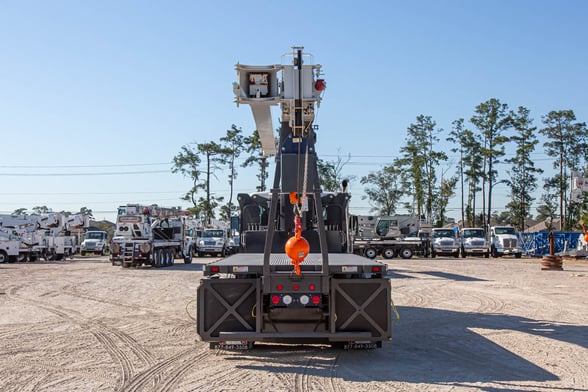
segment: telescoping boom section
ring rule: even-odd
[[[353,254],[349,228],[349,195],[343,185],[341,192],[322,192],[319,182],[315,146],[317,127],[313,122],[326,83],[320,76],[321,65],[312,65],[312,56],[303,53],[301,47],[294,47],[292,53],[284,55],[282,64],[263,67],[236,65],[237,81],[233,85],[237,104],[250,104],[254,110],[279,104],[281,109],[281,124],[277,140],[266,128],[265,152],[275,152],[276,168],[272,190],[268,192],[238,195],[240,214],[239,224],[240,246],[238,253],[207,265],[197,293],[197,330],[200,337],[214,348],[243,349],[252,347],[254,342],[270,342],[306,344],[314,343],[340,345],[346,348],[375,348],[391,338],[392,307],[390,282],[385,264]]]

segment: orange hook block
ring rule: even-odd
[[[285,251],[295,268],[296,275],[300,275],[300,269],[299,264],[304,261],[309,252],[309,244],[307,240],[302,237],[297,237],[295,236],[290,238],[287,242],[285,246]]]
[[[307,240],[301,236],[302,228],[300,217],[296,216],[294,220],[295,222],[295,236],[290,238],[287,242],[285,246],[285,251],[295,268],[296,275],[300,275],[300,269],[299,264],[304,261],[309,252],[309,244]]]

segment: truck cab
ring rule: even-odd
[[[216,229],[206,229],[202,231],[202,235],[197,244],[197,251],[198,257],[202,257],[206,254],[217,255],[220,257],[225,256],[229,246],[229,240],[227,230],[220,228]]]
[[[452,228],[433,228],[431,232],[431,245],[430,254],[433,258],[440,255],[459,257],[460,247],[458,238],[457,231]]]
[[[460,232],[461,254],[464,259],[467,255],[478,256],[482,255],[488,259],[490,254],[490,249],[489,244],[486,238],[486,234],[484,228],[462,228]]]
[[[85,235],[83,240],[81,244],[81,248],[80,252],[83,257],[87,253],[91,253],[95,254],[104,255],[108,249],[107,236],[107,231],[88,231]]]
[[[522,247],[520,243],[514,227],[510,226],[494,226],[490,228],[491,250],[492,257],[501,257],[505,255],[513,255],[517,258],[521,258],[522,254]]]

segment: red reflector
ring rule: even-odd
[[[372,268],[372,272],[381,272],[381,270],[380,266],[373,266]]]
[[[278,284],[276,287],[278,291],[282,291],[283,290],[283,286],[282,284]]]
[[[277,295],[273,295],[271,298],[271,302],[275,305],[279,304],[280,301],[280,297]]]
[[[210,269],[212,273],[218,273],[220,271],[220,267],[218,266],[212,266]]]
[[[314,295],[311,300],[314,305],[316,305],[320,304],[321,300],[320,296],[316,295]]]
[[[300,290],[299,289],[299,285],[298,284],[294,284],[293,286],[293,290],[296,291]]]
[[[309,286],[309,290],[312,291],[314,291],[316,287],[315,286],[314,284],[310,284]]]

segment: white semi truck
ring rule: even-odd
[[[523,250],[516,232],[515,228],[511,226],[491,226],[490,231],[491,251],[492,257],[501,257],[505,255],[514,255],[515,258],[521,258]]]
[[[113,265],[120,265],[124,268],[148,265],[155,267],[164,267],[173,265],[176,257],[184,258],[184,263],[188,264],[192,262],[192,247],[190,242],[186,240],[186,220],[189,212],[176,208],[164,208],[154,205],[127,204],[118,208],[115,234],[110,246],[110,259]]]

